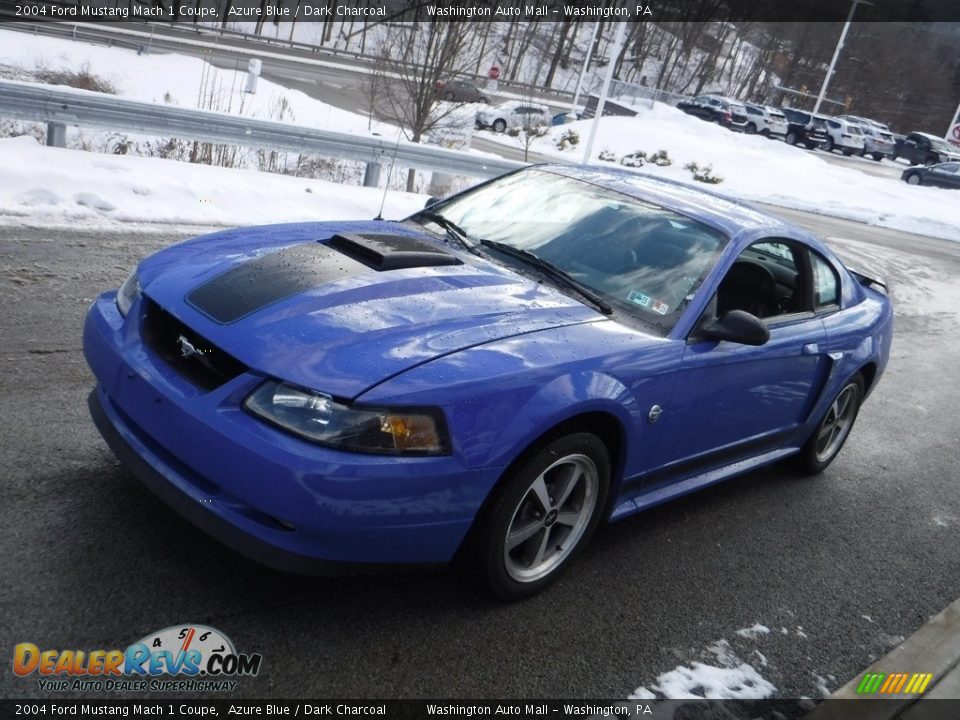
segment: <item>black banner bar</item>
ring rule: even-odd
[[[811,700],[604,700],[352,700],[336,699],[314,700],[184,700],[171,697],[160,697],[152,700],[106,699],[98,700],[50,699],[0,700],[0,717],[24,719],[132,717],[157,718],[226,718],[259,717],[282,718],[379,717],[399,720],[433,718],[508,718],[512,720],[541,720],[545,718],[648,718],[655,720],[680,720],[715,719],[800,720],[815,707]],[[873,717],[892,717],[908,708],[911,720],[954,720],[960,716],[960,700],[937,700],[859,699],[855,700],[825,700],[816,707],[816,716],[830,709],[830,716],[852,720]]]
[[[851,6],[846,0],[314,0],[0,0],[0,19],[10,21],[122,22],[151,21],[185,23],[269,22],[274,23],[344,21],[406,22],[439,20],[484,22],[489,21],[512,21],[553,22],[562,21],[701,22],[753,21],[766,22],[844,22]],[[960,3],[953,0],[874,0],[857,5],[856,22],[939,22],[960,21]]]

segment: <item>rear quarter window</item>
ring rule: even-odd
[[[839,280],[832,266],[818,254],[811,252],[810,256],[814,278],[814,303],[817,310],[828,309],[832,306],[836,306],[839,302]]]

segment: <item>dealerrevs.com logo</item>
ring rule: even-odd
[[[37,673],[39,689],[47,691],[95,691],[118,692],[141,691],[232,691],[238,683],[237,677],[257,676],[263,659],[259,653],[238,653],[233,644],[223,633],[211,627],[194,624],[167,627],[151,634],[123,649],[101,650],[41,649],[35,644],[27,642],[15,645],[13,656],[14,675],[25,678]]]

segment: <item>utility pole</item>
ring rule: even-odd
[[[856,8],[858,4],[873,5],[873,3],[866,0],[853,0],[852,4],[825,77],[813,110],[814,114],[818,113],[822,102],[826,94],[837,61],[852,20]]]
[[[601,94],[598,100],[596,112],[592,122],[588,141],[586,145],[582,162],[586,165],[589,161],[598,127],[602,115],[616,63],[616,59],[619,55],[624,41],[625,30],[628,23],[624,22],[617,22],[617,32],[613,43],[613,47],[605,76]]]
[[[599,21],[595,23],[584,64],[579,75],[572,107],[571,112],[576,114],[580,95],[585,74],[587,73],[595,44],[598,31],[601,23]]]

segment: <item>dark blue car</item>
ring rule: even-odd
[[[815,237],[756,210],[682,185],[599,168],[541,166],[509,174],[428,207],[402,222],[307,223],[229,230],[174,245],[142,261],[120,289],[97,298],[85,319],[84,350],[97,382],[89,402],[95,422],[113,450],[142,482],[192,522],[251,558],[285,570],[311,572],[341,566],[447,562],[459,555],[471,559],[496,594],[509,599],[531,595],[551,583],[585,545],[596,526],[791,455],[805,471],[820,472],[835,458],[886,365],[891,341],[891,306],[879,283],[849,270]]]

